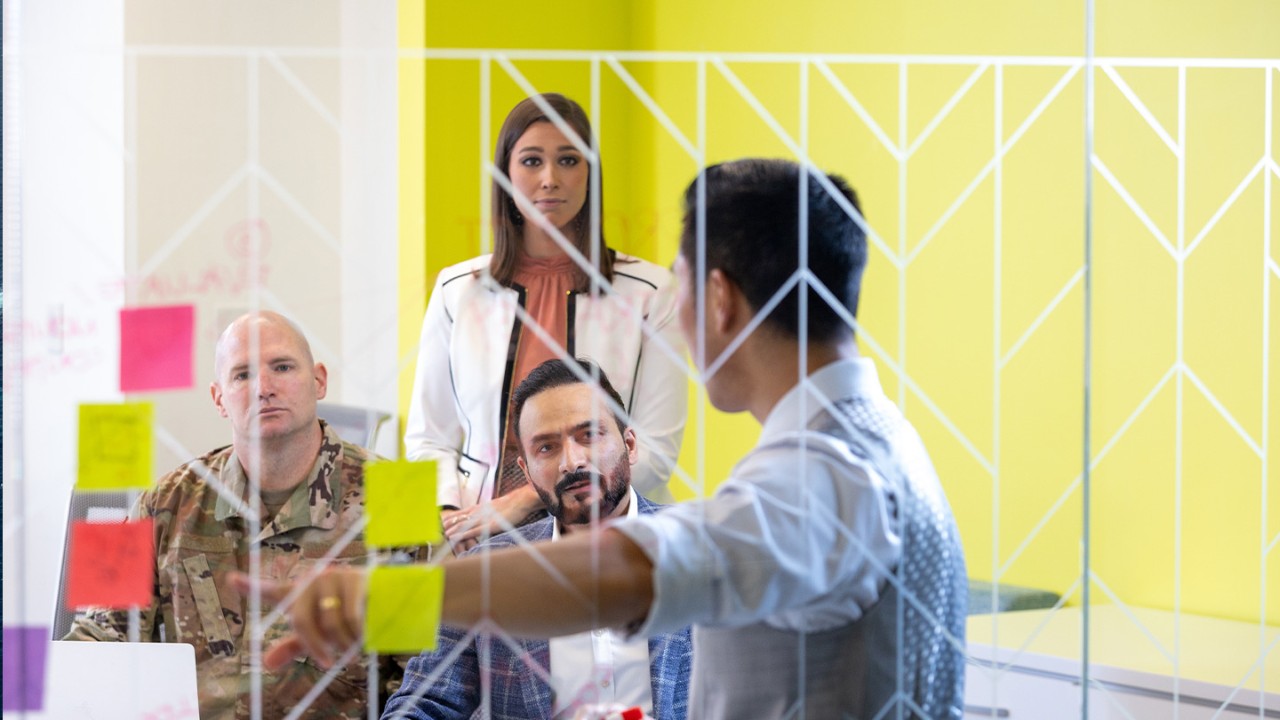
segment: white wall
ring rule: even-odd
[[[237,314],[257,307],[277,310],[297,321],[330,371],[329,402],[395,410],[396,322],[396,278],[395,4],[389,0],[355,3],[344,0],[228,0],[216,3],[127,0],[125,28],[133,65],[126,65],[128,127],[136,129],[139,166],[130,194],[137,207],[127,243],[136,255],[127,289],[129,301],[143,304],[192,303],[197,307],[196,388],[155,394],[158,424],[176,441],[157,451],[157,465],[167,468],[229,440],[228,428],[209,403],[213,345],[220,330]]]
[[[76,410],[81,402],[122,400],[118,387],[118,310],[124,305],[193,303],[196,307],[196,387],[130,397],[156,402],[157,432],[173,440],[156,442],[157,474],[229,440],[229,429],[212,409],[208,393],[213,341],[230,316],[255,306],[277,309],[297,319],[311,338],[318,358],[330,365],[331,401],[392,411],[396,408],[396,6],[392,0],[172,2],[168,0],[5,0],[5,208],[4,624],[49,624],[61,565],[67,505],[75,475]],[[265,228],[256,238],[258,253],[244,251],[251,228]]]
[[[20,157],[5,156],[5,351],[3,607],[5,625],[47,625],[52,617],[70,491],[74,481],[77,405],[82,402],[118,400],[118,312],[123,300],[118,281],[124,268],[124,234],[123,1],[43,0],[18,4],[5,1],[5,148],[17,147]],[[10,162],[19,162],[17,177],[11,171]],[[13,134],[11,112],[20,124]],[[20,235],[11,226],[20,217]]]
[[[397,381],[401,358],[397,357],[398,257],[398,148],[397,33],[394,3],[384,2],[377,12],[365,0],[341,0],[341,46],[350,53],[342,62],[341,103],[344,132],[341,161],[342,330],[344,351],[341,368],[345,378],[341,395],[331,398],[345,404],[375,407],[393,414],[398,404]],[[383,456],[396,457],[399,453],[398,426],[393,418],[382,430],[378,450]]]

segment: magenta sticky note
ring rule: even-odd
[[[190,388],[193,384],[194,305],[177,305],[128,308],[120,310],[120,392],[135,392]]]
[[[43,710],[47,655],[50,639],[50,630],[45,627],[5,626],[3,630],[3,712],[34,712]]]

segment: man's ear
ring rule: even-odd
[[[622,435],[625,446],[627,450],[627,454],[630,466],[638,463],[639,455],[639,450],[637,437],[633,428],[629,427],[623,431]]]
[[[736,284],[717,267],[708,273],[706,280],[706,310],[709,326],[721,335],[726,334],[736,326],[739,312],[738,303],[741,293]]]
[[[212,401],[219,412],[220,416],[224,418],[228,417],[228,413],[222,401],[222,391],[218,382],[215,381],[210,383],[210,390]]]
[[[522,472],[527,482],[529,482],[532,486],[532,480],[527,465],[523,456],[523,451],[521,451],[516,460],[518,466]]]
[[[325,398],[327,391],[327,367],[321,362],[315,362],[313,371],[314,377],[317,384],[317,392],[316,399],[321,400]]]

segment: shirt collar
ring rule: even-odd
[[[826,409],[827,403],[843,398],[881,394],[877,373],[873,362],[868,358],[859,357],[832,362],[813,373],[790,389],[778,402],[770,412],[763,425],[759,443],[764,444],[786,434],[803,431],[815,416]]]
[[[320,420],[323,437],[318,455],[307,477],[294,491],[272,520],[263,526],[260,539],[302,527],[315,527],[328,530],[336,527],[339,518],[341,479],[340,469],[344,459],[342,440],[324,421]],[[249,506],[249,490],[247,476],[237,454],[233,451],[219,474],[219,479],[232,496],[241,498]],[[220,495],[215,508],[215,519],[222,521],[233,516],[248,520],[240,510]]]
[[[628,486],[628,493],[629,503],[626,515],[627,519],[638,517],[639,505],[633,486]],[[553,529],[552,534],[552,541],[560,539],[560,533],[559,520],[553,517],[552,524]]]

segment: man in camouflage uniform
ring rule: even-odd
[[[367,557],[359,526],[363,511],[363,465],[373,454],[343,440],[316,415],[316,403],[326,395],[326,366],[314,361],[307,340],[289,320],[273,312],[250,313],[235,320],[218,339],[211,396],[220,414],[231,421],[233,445],[217,449],[174,470],[143,495],[131,513],[131,519],[153,519],[156,556],[153,599],[141,612],[140,640],[189,643],[195,648],[202,719],[250,718],[254,665],[249,598],[223,581],[227,571],[255,572],[263,578],[302,580],[329,556],[337,563],[362,563]],[[305,659],[275,672],[261,672],[262,718],[283,718],[324,680],[325,671]],[[302,718],[361,718],[367,714],[366,666],[359,661],[348,664],[320,690]],[[128,640],[128,610],[92,609],[75,623],[66,639],[112,641]],[[263,648],[282,634],[287,626],[262,604]],[[398,663],[384,660],[378,676],[384,699],[402,674]],[[258,552],[258,568],[250,566],[252,552]]]

